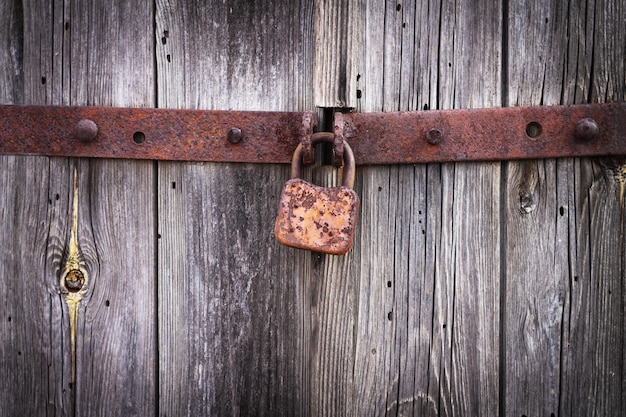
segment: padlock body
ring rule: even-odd
[[[359,207],[359,198],[355,191],[350,188],[342,186],[329,188],[318,186],[301,179],[295,178],[286,182],[282,190],[277,217],[274,230],[277,240],[284,245],[319,252],[331,254],[344,254],[351,248],[356,225]]]

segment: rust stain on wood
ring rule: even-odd
[[[72,384],[75,380],[76,356],[76,337],[79,305],[86,291],[88,279],[88,275],[80,248],[78,238],[78,193],[77,170],[74,168],[73,187],[72,214],[72,220],[70,237],[65,264],[61,274],[60,288],[69,310],[70,330],[71,362],[72,360],[71,373]]]

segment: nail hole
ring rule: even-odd
[[[382,187],[378,187],[378,190],[379,192],[382,191]]]
[[[449,68],[450,67],[452,66],[450,61],[448,64]]]
[[[66,31],[70,29],[70,23],[68,22],[66,22],[64,26],[64,27]]]
[[[542,133],[542,127],[540,123],[536,122],[530,122],[526,127],[525,131],[527,136],[531,138],[535,138],[539,137]]]
[[[361,76],[360,74],[357,74],[356,81],[358,82],[360,80]]]
[[[21,356],[22,354],[22,352],[20,351],[18,351],[18,356]]]
[[[8,316],[8,320],[10,323],[12,319],[11,316]]]
[[[445,329],[446,328],[446,324],[443,324],[443,328]]]
[[[60,195],[58,194],[59,193],[55,194],[55,199],[57,202],[60,198]]]
[[[559,213],[561,217],[562,216],[564,215],[564,207],[561,206],[559,209]]]
[[[401,4],[397,4],[396,9],[396,11],[400,11],[401,9]]]
[[[578,276],[574,276],[574,281],[577,282],[578,280]]]
[[[357,99],[361,99],[362,97],[362,90],[358,89],[356,91],[356,95]]]
[[[167,39],[164,35],[161,39],[162,44],[165,45],[167,43]]]
[[[392,284],[392,282],[391,281],[387,281],[387,287],[390,288],[391,288]]]
[[[166,57],[167,62],[170,63],[171,61],[171,55],[169,54],[167,54]]]
[[[172,189],[175,189],[176,187],[176,182],[172,182]]]
[[[404,28],[406,28],[406,23],[403,23],[402,26]]]
[[[44,86],[45,85],[47,80],[45,76],[42,76],[41,78],[41,82]]]
[[[110,301],[108,300],[105,301],[105,306],[109,307],[110,305]]]
[[[143,132],[139,131],[138,131],[133,134],[133,140],[136,144],[140,144],[144,142],[145,140],[145,135]]]
[[[429,106],[428,103],[425,103],[423,106],[423,110],[429,110]]]
[[[392,312],[389,312],[387,318],[388,316],[388,320],[391,321],[392,319]]]

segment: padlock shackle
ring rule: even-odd
[[[349,145],[344,139],[343,144],[344,148],[343,157],[343,163],[342,184],[344,187],[353,188],[355,179],[355,161],[353,153]],[[303,161],[302,162],[303,152],[302,144],[299,144],[294,152],[292,159],[291,172],[291,178],[301,178]],[[311,145],[314,146],[319,143],[334,143],[334,133],[330,132],[318,132],[311,135]]]

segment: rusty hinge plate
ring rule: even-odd
[[[611,103],[564,106],[513,107],[503,108],[388,113],[353,113],[344,115],[344,136],[352,147],[357,164],[397,164],[480,160],[478,161],[612,155],[626,155],[626,103]]]
[[[19,106],[0,106],[0,154],[11,154],[194,161],[277,163],[290,163],[292,154],[298,144],[309,139],[315,125],[315,112],[252,112],[95,107]],[[626,155],[626,103],[564,106],[516,107],[504,108],[383,113],[347,113],[336,119],[335,134],[340,133],[353,148],[357,165],[384,164],[403,164],[453,161],[523,159],[582,156]]]
[[[133,108],[49,106],[0,106],[0,154],[11,154],[113,158],[198,161],[278,163],[290,163],[293,151],[300,142],[303,134],[311,135],[313,128],[311,124],[309,132],[302,128],[304,116],[316,117],[313,112],[254,112],[186,110]],[[94,139],[90,140],[91,129],[98,127]]]

